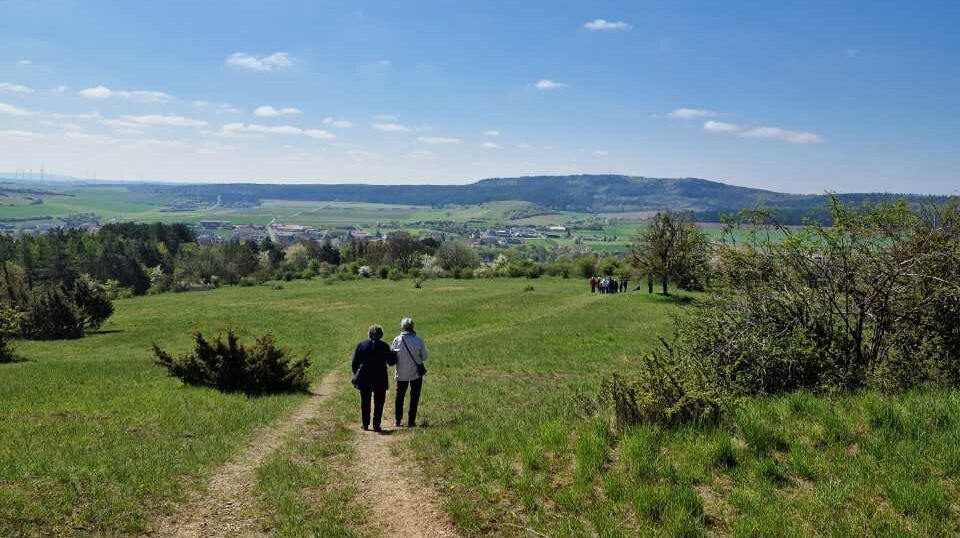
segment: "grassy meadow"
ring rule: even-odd
[[[117,300],[116,313],[99,333],[78,341],[18,342],[19,362],[0,365],[0,536],[131,536],[143,532],[158,513],[170,513],[185,496],[203,486],[203,478],[238,450],[254,429],[280,419],[307,396],[297,395],[251,398],[184,386],[151,363],[149,342],[179,353],[190,348],[192,331],[211,333],[233,326],[247,339],[269,330],[295,354],[310,353],[317,378],[335,368],[343,381],[327,412],[271,456],[257,472],[259,506],[279,536],[371,536],[364,526],[365,508],[352,486],[350,467],[356,464],[350,443],[359,424],[347,364],[353,347],[371,323],[382,323],[391,337],[402,315],[414,316],[431,352],[418,430],[398,432],[400,456],[418,460],[462,535],[471,537],[690,536],[940,536],[960,533],[960,395],[952,391],[913,392],[893,398],[871,393],[836,398],[801,394],[750,401],[718,425],[667,430],[646,426],[618,432],[589,402],[600,380],[611,372],[631,373],[633,358],[671,331],[671,314],[684,306],[674,300],[645,294],[591,295],[581,280],[430,280],[417,290],[410,281],[291,282],[276,290],[271,285]],[[392,426],[391,393],[384,413]]]

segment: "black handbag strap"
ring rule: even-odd
[[[401,334],[400,338],[402,343],[404,347],[407,351],[411,358],[417,365],[421,364],[414,356],[414,355],[410,350],[405,341],[405,340]]]

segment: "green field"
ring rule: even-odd
[[[604,374],[631,372],[634,358],[670,330],[670,314],[681,307],[669,299],[637,293],[593,297],[579,280],[491,280],[431,280],[418,290],[409,281],[291,282],[281,289],[265,286],[157,296],[117,301],[117,312],[100,333],[75,341],[18,343],[21,361],[0,367],[0,536],[136,536],[204,484],[204,477],[237,451],[255,428],[281,419],[306,396],[251,398],[184,386],[150,363],[150,341],[179,352],[189,348],[191,331],[213,332],[234,326],[247,338],[269,329],[296,354],[311,353],[316,377],[333,369],[343,372],[328,417],[272,455],[258,471],[259,508],[277,536],[373,536],[363,522],[367,514],[350,481],[357,418],[346,366],[352,347],[370,323],[382,323],[390,334],[402,315],[413,315],[432,352],[418,431],[401,433],[401,457],[418,459],[427,479],[443,492],[444,508],[463,536],[777,536],[790,535],[941,536],[960,532],[960,396],[952,391],[914,392],[894,399],[874,394],[830,398],[801,394],[752,401],[717,426],[666,430],[649,426],[616,432],[606,415],[585,404]]]

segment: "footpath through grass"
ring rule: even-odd
[[[960,493],[960,398],[955,391],[918,392],[894,398],[872,394],[835,398],[796,395],[753,401],[718,427],[665,430],[647,427],[617,433],[575,395],[590,395],[604,374],[632,371],[632,358],[654,344],[657,334],[669,334],[674,301],[638,293],[592,297],[579,280],[434,280],[417,291],[410,281],[309,282],[158,296],[121,301],[103,332],[75,342],[19,342],[23,362],[0,365],[0,536],[117,536],[141,533],[157,512],[167,512],[217,466],[235,453],[256,427],[269,424],[304,400],[300,395],[254,398],[183,386],[150,363],[149,343],[153,340],[175,353],[191,346],[190,332],[237,328],[245,340],[270,329],[295,355],[311,351],[315,375],[340,367],[344,384],[325,415],[269,458],[257,474],[261,507],[279,536],[365,536],[363,501],[355,498],[349,470],[356,463],[349,445],[358,422],[346,365],[353,347],[371,323],[382,323],[391,337],[402,315],[413,315],[430,349],[429,373],[424,390],[420,429],[402,435],[401,456],[418,460],[442,495],[454,522],[465,536],[694,536],[708,534],[743,536],[819,535],[928,536],[956,534]],[[392,418],[390,394],[385,415]]]

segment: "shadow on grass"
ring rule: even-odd
[[[7,359],[0,360],[0,368],[5,364],[14,364],[21,363],[30,362],[29,358],[18,355],[14,355],[14,356]]]
[[[90,331],[86,334],[90,335],[113,334],[118,333],[122,333],[125,331],[121,329],[105,329],[107,330],[102,330]]]

